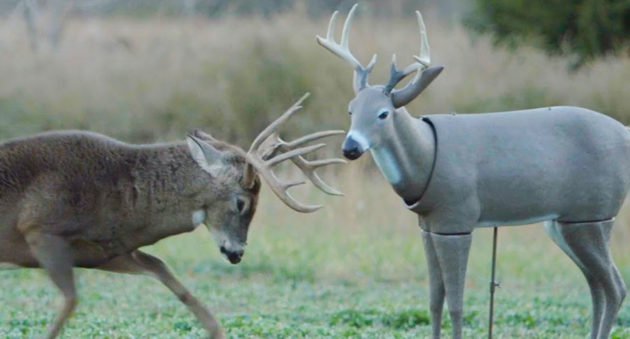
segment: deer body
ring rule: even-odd
[[[192,216],[202,203],[190,198],[212,184],[212,179],[193,160],[185,143],[139,146],[126,144],[99,134],[77,131],[47,133],[27,138],[9,141],[0,146],[0,239],[21,239],[8,248],[0,247],[0,260],[34,268],[40,264],[29,254],[28,245],[22,236],[26,232],[42,232],[62,236],[72,244],[75,266],[95,267],[139,247],[151,244],[171,235],[192,231],[198,225],[193,225]],[[13,258],[15,253],[28,253],[20,258]]]
[[[397,68],[395,55],[392,62],[390,81],[385,85],[369,85],[367,79],[375,63],[376,57],[365,68],[351,53],[349,47],[349,31],[356,5],[351,10],[345,23],[340,44],[335,41],[334,34],[337,11],[332,16],[326,38],[317,37],[318,43],[353,66],[355,98],[349,103],[351,126],[342,148],[345,157],[353,161],[369,150],[379,168],[408,208],[418,214],[429,272],[430,304],[433,338],[440,338],[443,304],[447,303],[452,323],[453,338],[461,338],[463,322],[463,298],[468,257],[474,228],[482,227],[527,224],[543,221],[551,238],[576,264],[587,280],[592,298],[592,318],[591,339],[603,339],[609,336],[626,293],[625,284],[610,254],[608,246],[612,224],[628,192],[630,181],[630,131],[620,123],[599,113],[576,107],[553,107],[510,112],[458,115],[435,115],[414,119],[404,107],[421,93],[442,71],[443,67],[431,67],[427,34],[421,14],[416,11],[421,37],[420,56],[414,56],[415,62],[401,70]],[[417,76],[400,90],[395,85],[415,71]]]
[[[599,113],[576,107],[552,107],[537,109],[498,113],[455,115],[431,115],[421,119],[432,127],[437,147],[435,161],[430,164],[417,164],[417,167],[433,168],[432,176],[426,184],[424,192],[417,192],[415,196],[401,196],[411,204],[407,207],[424,217],[421,225],[425,231],[443,234],[471,232],[475,227],[527,224],[549,220],[576,222],[607,220],[616,216],[627,193],[630,182],[630,131],[620,123]]]
[[[607,338],[626,294],[625,284],[610,254],[608,246],[612,224],[627,195],[630,184],[630,133],[626,127],[605,115],[578,107],[551,107],[509,112],[459,115],[447,114],[426,116],[419,119],[411,118],[405,110],[397,110],[392,119],[396,137],[370,150],[378,166],[410,210],[418,214],[429,267],[431,290],[431,309],[434,339],[439,337],[443,301],[448,301],[455,337],[461,337],[463,309],[463,293],[468,254],[473,230],[480,227],[523,225],[542,222],[554,242],[571,257],[587,278],[593,297],[593,320],[591,338]],[[435,157],[431,160],[418,156],[417,150],[424,150]],[[418,136],[428,132],[433,142]],[[430,173],[429,179],[418,182],[417,177],[426,178],[426,173]],[[410,138],[398,139],[406,134]],[[415,135],[407,134],[415,129]]]
[[[344,132],[340,131],[320,131],[287,143],[279,138],[277,128],[301,107],[304,96],[279,118],[262,131],[247,152],[235,146],[219,141],[200,131],[192,132],[185,142],[147,145],[130,145],[99,134],[79,131],[54,132],[13,140],[0,144],[0,267],[39,267],[45,271],[64,296],[64,304],[58,317],[48,332],[49,339],[56,337],[74,310],[78,301],[72,267],[84,267],[123,273],[151,275],[173,292],[190,309],[212,338],[223,338],[219,324],[207,308],[182,285],[161,260],[137,249],[173,235],[191,231],[200,225],[206,225],[214,236],[219,249],[233,265],[239,263],[244,253],[250,223],[256,210],[262,176],[278,197],[297,212],[313,212],[322,206],[303,205],[288,194],[287,189],[300,183],[284,183],[271,171],[274,165],[290,159],[317,187],[330,194],[340,194],[321,179],[314,171],[320,167],[344,162],[340,159],[306,160],[302,156],[326,145],[301,146],[307,143]]]

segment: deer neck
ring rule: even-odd
[[[432,127],[422,120],[412,117],[404,107],[397,110],[393,117],[393,127],[383,142],[376,147],[371,148],[371,152],[377,166],[396,191],[404,200],[412,202],[417,201],[422,195],[430,179],[435,156],[435,139]]]
[[[184,144],[172,144],[159,147],[139,150],[134,173],[134,184],[137,194],[135,210],[141,214],[145,214],[144,219],[152,223],[151,228],[158,229],[163,228],[163,232],[176,234],[192,230],[191,214],[195,211],[194,200],[193,196],[207,186],[210,179],[194,162],[188,154]]]

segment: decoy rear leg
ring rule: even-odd
[[[550,237],[558,246],[578,267],[582,272],[586,279],[588,284],[592,300],[592,322],[590,339],[597,339],[598,334],[603,314],[605,300],[605,296],[600,286],[595,278],[590,275],[588,270],[583,265],[581,261],[573,252],[563,239],[556,222],[549,222],[545,224],[545,228]]]
[[[590,337],[600,339],[609,337],[611,331],[618,312],[625,297],[626,291],[625,285],[612,259],[608,244],[611,229],[613,224],[613,220],[596,222],[580,223],[566,223],[556,222],[553,228],[556,239],[554,239],[560,246],[576,263],[583,273],[590,286],[593,299],[593,326]]]

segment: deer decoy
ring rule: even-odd
[[[82,131],[57,131],[8,141],[0,144],[0,264],[10,264],[20,267],[42,268],[64,295],[64,304],[58,317],[51,327],[47,338],[55,338],[75,308],[78,300],[73,275],[73,266],[118,272],[153,276],[168,288],[190,309],[212,338],[223,338],[219,324],[208,309],[185,288],[161,260],[138,249],[170,236],[191,231],[201,225],[206,225],[213,235],[220,250],[232,264],[239,263],[243,255],[250,223],[256,210],[262,177],[278,197],[291,208],[302,213],[313,212],[322,206],[304,204],[292,198],[287,189],[305,182],[283,182],[273,173],[273,167],[284,161],[291,160],[316,187],[329,194],[338,195],[342,194],[326,184],[315,172],[319,167],[346,162],[341,159],[306,160],[303,156],[323,147],[323,143],[305,146],[309,143],[327,137],[345,133],[341,131],[319,131],[289,142],[282,140],[276,130],[300,108],[305,96],[261,132],[246,152],[238,147],[222,142],[198,130],[191,133],[185,142],[144,145],[131,145],[99,134]]]
[[[465,274],[473,229],[483,227],[531,224],[543,221],[551,238],[580,268],[587,280],[592,298],[592,321],[591,338],[608,338],[626,293],[625,284],[613,261],[608,246],[611,228],[630,186],[630,132],[624,125],[602,114],[579,107],[550,107],[517,111],[477,114],[443,114],[413,118],[404,106],[418,96],[442,71],[443,67],[431,67],[427,35],[421,14],[416,11],[421,37],[420,53],[412,64],[401,70],[393,57],[390,81],[385,85],[368,85],[368,77],[375,64],[376,56],[364,67],[351,53],[349,47],[349,31],[357,5],[353,6],[345,22],[340,43],[335,42],[334,34],[337,12],[332,15],[326,38],[317,37],[318,43],[353,66],[355,98],[349,103],[351,126],[342,147],[345,157],[353,161],[369,150],[380,170],[409,209],[418,215],[423,238],[430,279],[430,308],[433,338],[439,338],[443,305],[446,300],[451,319],[454,338],[461,338]],[[415,77],[401,89],[396,89],[397,84],[415,71]]]

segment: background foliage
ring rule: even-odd
[[[570,54],[573,58],[573,65],[578,66],[592,59],[627,48],[630,41],[630,0],[533,0],[527,1],[515,0],[477,0],[476,10],[468,18],[469,25],[478,31],[493,33],[497,41],[515,45],[526,39],[552,53]]]

